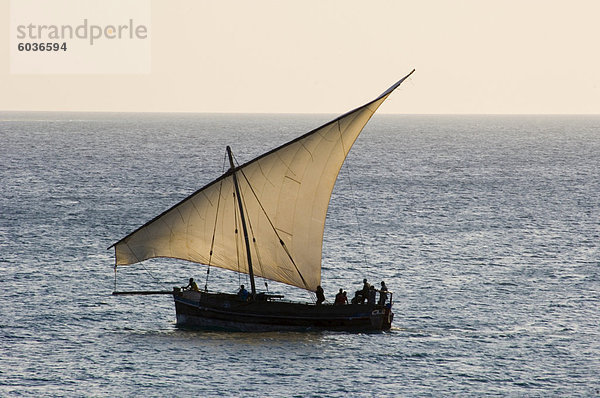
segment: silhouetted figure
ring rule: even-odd
[[[367,301],[369,305],[374,305],[376,300],[376,290],[374,286],[370,286]]]
[[[347,294],[348,293],[342,290],[344,289],[339,289],[339,291],[336,295],[334,304],[339,305],[349,304],[348,303]]]
[[[387,299],[387,294],[388,290],[386,285],[385,284],[383,280],[381,283],[379,304],[380,305],[384,306]]]
[[[316,303],[317,305],[321,305],[325,300],[324,291],[320,285],[318,285],[316,291],[317,300]]]
[[[338,293],[336,294],[334,304],[337,305],[343,304],[343,289],[340,288]]]
[[[370,285],[367,281],[366,277],[364,280],[363,278],[363,286],[362,290],[357,291],[355,295],[356,301],[357,303],[364,304],[365,301],[368,297]]]
[[[190,278],[187,286],[182,289],[185,290],[190,290],[199,292],[200,291],[197,284],[196,283],[193,278]]]
[[[249,296],[249,292],[246,290],[244,285],[241,285],[239,290],[237,294],[239,298],[245,301],[247,300]]]

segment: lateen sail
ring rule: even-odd
[[[249,231],[254,275],[306,289],[313,290],[320,284],[322,241],[329,200],[339,171],[351,147],[367,122],[385,100],[412,72],[374,100],[306,134],[240,166],[235,169],[243,201]],[[116,265],[130,265],[153,257],[166,257],[182,259],[241,272],[248,273],[236,202],[231,169],[221,177],[197,191],[170,209],[114,244],[116,256]]]

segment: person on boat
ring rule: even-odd
[[[348,304],[347,293],[346,291],[343,291],[343,297],[342,301],[343,300],[342,304]]]
[[[360,290],[356,291],[355,296],[352,302],[355,303],[364,304],[365,300],[368,298],[369,290],[371,285],[368,283],[366,278],[364,279],[363,280],[363,288]]]
[[[244,285],[242,284],[237,294],[242,300],[247,301],[247,300],[249,296],[249,292],[246,290]]]
[[[320,285],[318,285],[316,291],[317,300],[316,303],[317,305],[321,305],[325,300],[324,291]]]
[[[384,281],[382,281],[381,284],[380,293],[380,297],[379,302],[378,304],[382,306],[386,304],[385,303],[387,299],[387,293],[388,291],[387,286],[386,286]]]
[[[370,286],[369,292],[368,294],[367,301],[369,305],[374,305],[376,300],[376,290],[374,286]]]
[[[193,278],[190,278],[187,286],[182,289],[185,290],[192,290],[198,292],[200,291],[198,286],[194,280]]]
[[[343,289],[340,288],[338,293],[336,294],[334,304],[336,305],[340,305],[346,303],[344,302],[345,300],[347,304],[347,299],[345,299]]]

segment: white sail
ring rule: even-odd
[[[249,233],[254,275],[311,290],[320,284],[323,233],[329,200],[339,171],[350,149],[365,125],[384,100],[407,78],[409,74],[372,101],[302,136],[235,169],[241,193]],[[248,269],[231,169],[220,178],[209,184],[115,244],[116,265],[126,265],[157,257],[177,258],[246,273]]]

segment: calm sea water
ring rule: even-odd
[[[172,300],[167,296],[112,297],[115,283],[112,252],[105,249],[115,241],[219,175],[224,168],[225,145],[231,145],[240,163],[328,121],[330,116],[148,114],[0,113],[0,396],[335,396],[600,396],[600,117],[492,116],[375,116],[358,140],[340,174],[329,209],[323,252],[323,286],[330,299],[338,288],[355,291],[364,276],[376,284],[383,279],[394,293],[396,318],[392,332],[375,334],[317,333],[222,333],[177,330]],[[185,284],[190,275],[206,283],[205,266],[154,259],[142,265],[120,268],[116,281],[118,289],[168,289]],[[208,288],[232,291],[246,279],[225,270],[211,269]],[[271,282],[268,289],[305,301],[309,295]]]

